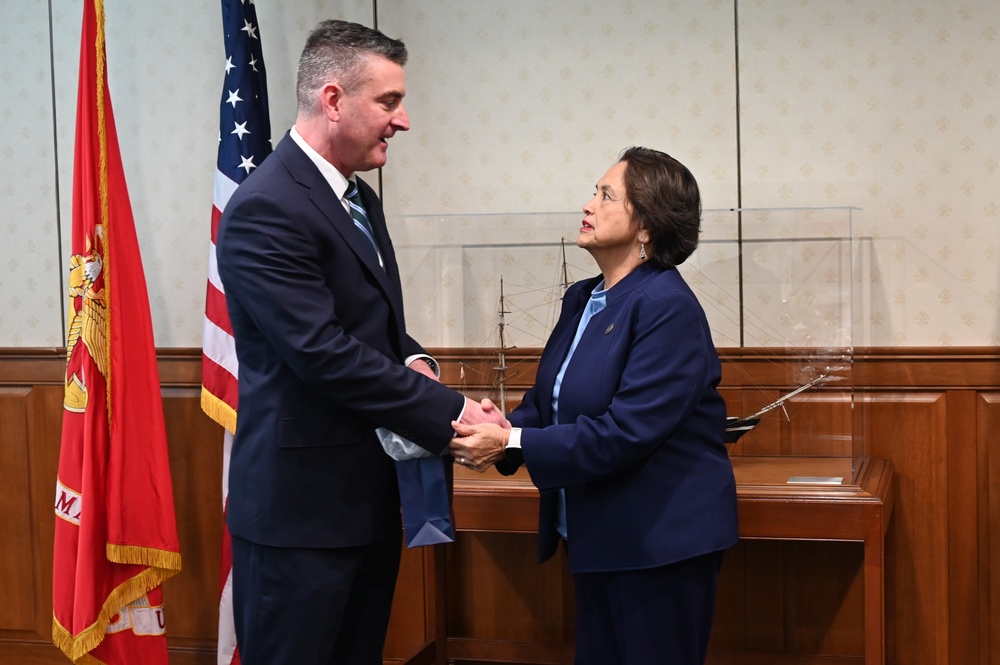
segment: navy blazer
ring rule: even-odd
[[[394,466],[373,433],[379,425],[390,428],[437,454],[445,449],[453,433],[450,422],[459,416],[465,401],[462,395],[402,365],[405,357],[424,351],[406,332],[399,273],[380,202],[372,189],[358,178],[358,185],[386,268],[382,270],[371,247],[309,157],[286,135],[269,157],[238,187],[224,210],[217,237],[217,259],[235,339],[239,368],[238,423],[230,462],[228,524],[232,534],[261,544],[301,547],[340,547],[370,544],[400,534],[399,498]]]
[[[736,489],[733,471],[723,441],[726,407],[716,388],[721,378],[720,364],[703,309],[676,269],[664,270],[645,263],[608,290],[605,309],[592,317],[571,359],[560,388],[558,425],[554,425],[551,404],[553,382],[567,353],[583,311],[600,276],[575,284],[565,294],[561,315],[540,358],[536,382],[510,416],[511,424],[525,428],[521,438],[526,468],[541,493],[539,554],[543,561],[554,554],[560,539],[554,528],[557,488],[565,488],[570,566],[574,573],[652,568],[730,547],[737,541]]]

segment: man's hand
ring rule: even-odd
[[[452,439],[448,448],[459,464],[483,473],[498,461],[502,459],[509,435],[509,430],[492,423],[483,423],[472,426],[453,421],[452,425],[458,436]]]
[[[509,429],[511,425],[500,410],[495,407],[491,400],[484,398],[482,402],[478,403],[466,397],[465,409],[460,422],[466,425],[474,425],[482,423],[493,423],[505,429]]]
[[[491,412],[496,411],[502,418],[504,414],[498,410],[495,404],[488,398],[484,398],[480,401],[480,405],[484,412],[488,414]],[[511,424],[507,423],[506,425],[502,423],[497,423],[506,428],[509,428]],[[504,419],[505,423],[506,421],[505,417]]]

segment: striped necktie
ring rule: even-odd
[[[345,197],[348,202],[352,218],[356,227],[365,235],[379,259],[380,266],[382,263],[374,237],[373,231],[362,203],[359,191],[356,182],[348,180],[348,187]]]

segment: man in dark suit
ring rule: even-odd
[[[354,174],[385,165],[388,139],[410,127],[404,106],[406,49],[403,43],[361,25],[328,20],[311,33],[300,59],[297,86],[298,113],[294,127],[233,195],[220,222],[217,255],[239,359],[239,416],[229,474],[228,525],[233,538],[234,611],[239,649],[244,665],[380,665],[401,550],[400,504],[393,461],[385,454],[374,432],[378,426],[393,430],[431,452],[442,453],[453,435],[451,421],[478,422],[503,418],[437,382],[434,362],[406,332],[399,273],[380,202],[372,189]]]

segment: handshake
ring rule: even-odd
[[[511,426],[505,417],[487,397],[478,403],[466,397],[466,406],[460,421],[453,421],[452,425],[456,434],[449,446],[449,450],[459,464],[482,473],[504,458],[504,450],[507,444]]]
[[[456,434],[449,446],[449,450],[459,464],[482,473],[503,459],[511,425],[503,414],[490,399],[485,398],[478,402],[465,397],[465,406],[460,421],[453,421],[452,425]],[[407,367],[422,374],[435,381],[440,380],[432,368],[422,359],[414,359]],[[384,435],[379,434],[383,441],[383,446],[387,445]],[[514,466],[503,474],[510,475]],[[384,433],[393,437],[391,432]],[[387,452],[393,455],[387,446]]]

